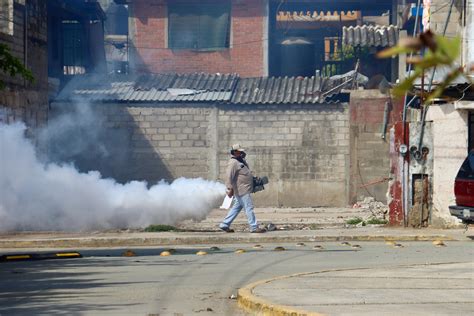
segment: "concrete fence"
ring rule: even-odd
[[[99,124],[104,127],[103,133],[104,146],[90,147],[75,159],[78,166],[83,170],[99,169],[105,176],[114,177],[120,181],[145,180],[153,183],[162,179],[171,180],[180,177],[198,177],[223,180],[231,144],[239,142],[248,152],[247,159],[255,175],[268,176],[270,181],[265,191],[256,195],[256,205],[261,206],[343,206],[348,204],[349,162],[349,121],[348,104],[286,105],[265,105],[239,106],[224,104],[143,104],[132,106],[126,104],[96,103],[91,106]],[[52,112],[57,114],[69,108],[70,104],[52,103]],[[79,129],[77,137],[81,137]]]

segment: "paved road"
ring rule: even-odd
[[[339,268],[369,268],[389,269],[393,266],[449,262],[471,262],[474,258],[473,242],[447,242],[447,247],[439,248],[433,246],[431,242],[404,242],[405,248],[392,248],[381,242],[358,243],[363,247],[358,250],[336,243],[319,243],[325,247],[324,251],[313,250],[314,242],[304,246],[265,244],[262,250],[252,249],[251,245],[220,245],[221,250],[212,252],[205,256],[194,255],[199,247],[175,246],[177,252],[169,257],[157,256],[164,248],[134,249],[137,257],[121,257],[123,249],[107,250],[81,250],[85,258],[77,259],[0,263],[0,315],[43,314],[57,314],[174,315],[244,315],[238,310],[236,301],[228,298],[240,288],[252,282],[281,275]],[[248,249],[246,253],[235,255],[234,250],[240,248]],[[276,246],[284,246],[286,251],[278,252],[271,250]]]

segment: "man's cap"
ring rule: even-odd
[[[243,149],[242,146],[239,144],[234,144],[233,146],[232,144],[231,150],[239,151],[241,152],[245,151],[244,147]]]

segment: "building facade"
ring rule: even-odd
[[[48,115],[48,71],[47,54],[48,50],[47,41],[47,6],[45,1],[35,0],[27,0],[19,1],[7,0],[1,2],[0,29],[0,43],[6,44],[14,56],[18,58],[26,67],[32,71],[35,80],[31,83],[18,76],[13,78],[6,74],[0,74],[2,80],[6,85],[4,89],[0,91],[0,122],[6,122],[23,121],[32,130],[46,123]]]
[[[201,1],[159,0],[148,1],[142,0],[114,0],[118,4],[126,4],[130,17],[129,21],[130,71],[162,73],[172,72],[185,73],[201,72],[212,73],[237,73],[243,77],[280,76],[314,76],[317,70],[326,76],[344,73],[355,68],[357,58],[362,60],[360,67],[371,74],[381,74],[390,76],[391,68],[390,62],[384,61],[373,64],[373,54],[386,45],[385,41],[390,35],[383,30],[393,29],[398,31],[397,27],[387,28],[389,24],[396,21],[395,1],[390,0],[377,2],[366,0],[357,1],[343,0],[329,2],[322,0],[311,1],[293,0],[288,1],[266,0],[226,0],[222,1],[210,0]],[[366,50],[355,49],[346,51],[343,47],[343,27],[370,26],[381,26],[382,30],[373,33],[382,37],[381,44],[377,38]]]
[[[204,72],[211,73],[238,73],[242,76],[255,77],[267,75],[267,38],[268,2],[263,0],[195,1],[190,2],[157,0],[155,1],[137,0],[129,2],[130,22],[129,34],[131,43],[130,52],[130,58],[131,68],[138,72],[144,71],[159,73],[177,72],[182,73]]]
[[[392,179],[389,195],[391,224],[420,227],[431,225],[441,227],[457,226],[459,222],[456,218],[450,215],[449,206],[456,204],[454,192],[454,182],[459,169],[470,150],[474,149],[474,99],[470,84],[460,79],[449,86],[445,92],[450,97],[437,101],[428,107],[424,106],[408,107],[406,111],[406,124],[399,123],[392,131],[391,138],[391,173]],[[437,34],[444,35],[449,38],[462,37],[462,50],[457,64],[466,68],[474,62],[472,51],[472,15],[474,10],[473,1],[451,1],[434,0],[425,2],[423,25]],[[426,75],[424,90],[428,90],[430,80],[436,86],[444,77],[443,73],[437,69],[435,75]],[[400,150],[405,145],[409,152],[404,153]]]

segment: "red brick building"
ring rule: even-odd
[[[127,5],[129,14],[129,36],[128,40],[130,68],[132,72],[175,73],[237,73],[242,77],[281,76],[313,76],[318,69],[326,76],[344,73],[354,68],[356,57],[341,57],[343,27],[372,24],[374,19],[386,26],[391,22],[395,22],[396,12],[391,11],[394,0],[386,0],[375,3],[371,0],[338,0],[330,2],[326,0],[200,0],[115,0],[116,4]],[[378,69],[378,73],[385,74],[390,73],[390,62],[386,66]],[[362,62],[362,69],[373,64],[370,58],[368,62]],[[373,53],[381,47],[372,46]],[[391,16],[382,15],[391,12]]]
[[[160,73],[174,72],[181,73],[203,72],[214,73],[238,73],[243,77],[266,76],[268,68],[266,59],[267,25],[267,3],[263,0],[199,1],[174,1],[158,0],[154,1],[144,0],[136,0],[129,3],[129,9],[131,13],[130,26],[130,36],[132,50],[130,54],[131,67],[139,70]]]

